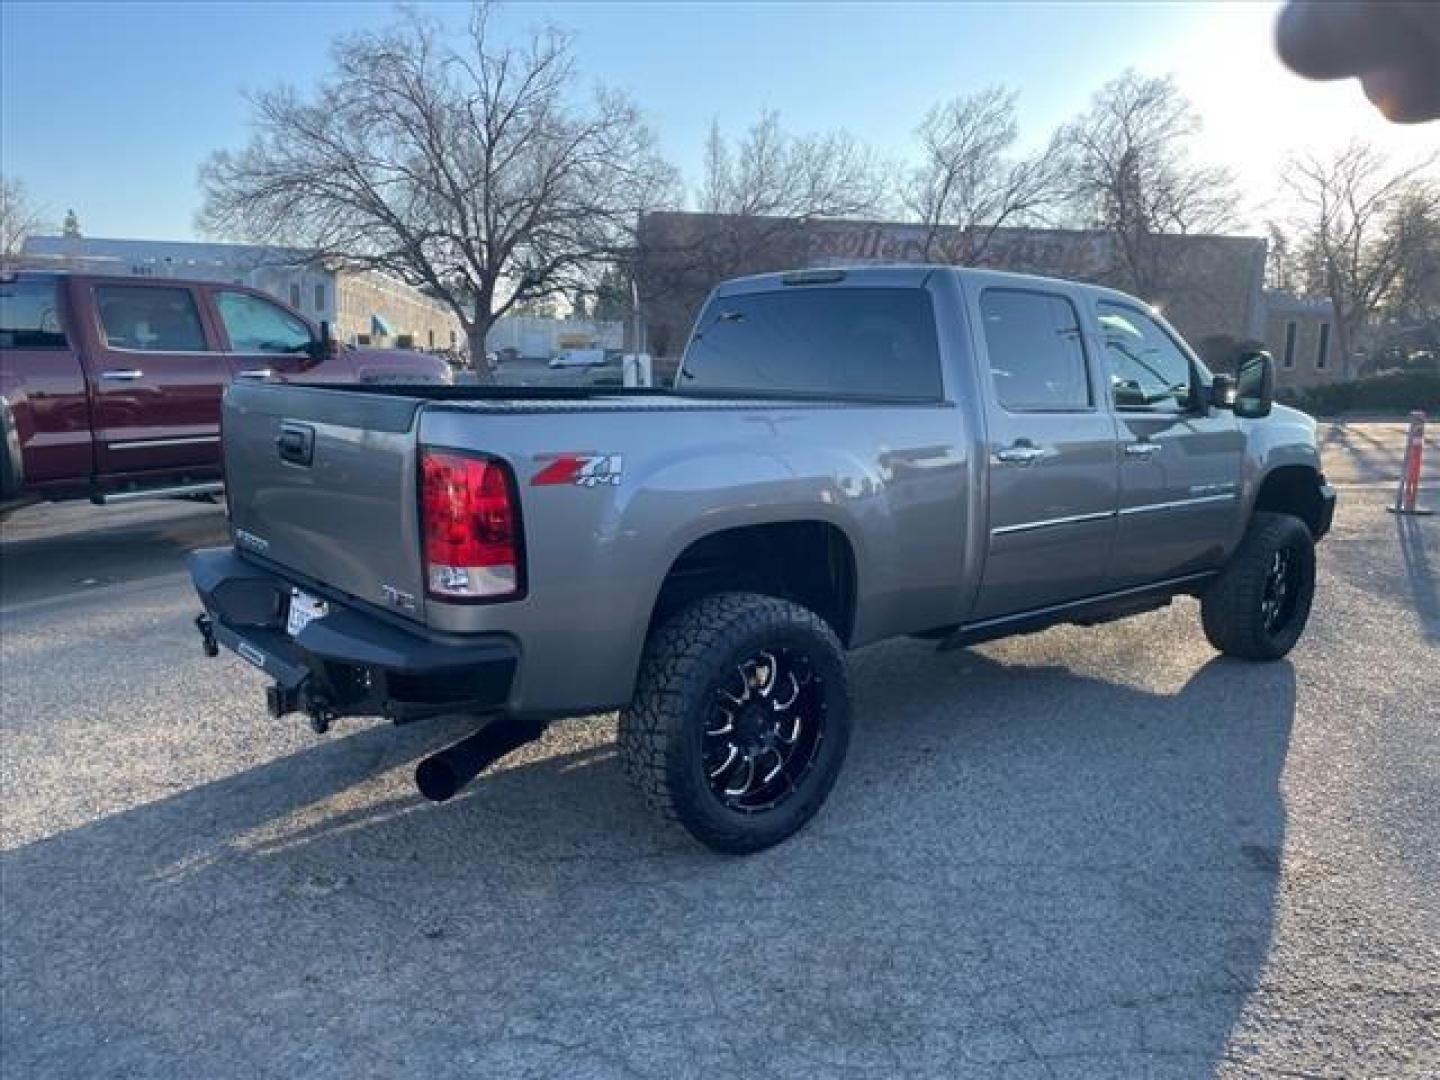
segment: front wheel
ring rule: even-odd
[[[850,691],[842,646],[829,626],[813,612],[791,602],[758,594],[728,593],[706,597],[669,619],[648,642],[633,702],[619,715],[619,748],[626,774],[648,804],[710,848],[727,853],[753,853],[786,839],[812,819],[832,788],[845,757],[851,729]]]
[[[1230,656],[1263,661],[1280,659],[1294,647],[1305,627],[1311,607],[1315,582],[1314,541],[1307,526],[1298,518],[1282,513],[1256,512],[1239,547],[1228,564],[1202,596],[1202,623],[1208,640],[1219,651]]]

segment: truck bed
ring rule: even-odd
[[[517,687],[518,699],[568,708],[572,688],[600,685],[619,694],[633,676],[632,623],[645,624],[667,570],[696,539],[708,532],[780,521],[824,523],[846,537],[863,572],[864,616],[855,627],[856,642],[919,625],[944,625],[964,593],[965,559],[937,556],[938,538],[963,538],[980,524],[968,511],[977,463],[962,410],[946,402],[847,400],[800,394],[729,394],[587,388],[236,386],[226,397],[223,433],[234,541],[241,555],[339,604],[358,604],[396,623],[435,633],[513,635],[574,674],[562,684]],[[427,594],[420,498],[421,455],[430,450],[479,455],[504,463],[513,477],[524,549],[522,594],[498,602],[437,600]],[[282,437],[309,444],[306,463],[285,461],[278,448]],[[581,458],[594,472],[555,478],[554,465]],[[601,625],[627,627],[624,635],[603,631]]]

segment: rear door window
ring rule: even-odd
[[[0,283],[0,348],[34,349],[66,348],[67,339],[60,315],[57,283],[52,280],[22,280]]]
[[[195,299],[191,291],[185,288],[118,285],[102,285],[95,288],[96,301],[107,345],[112,348],[157,352],[200,352],[209,350]]]
[[[997,401],[1006,411],[1017,412],[1087,410],[1093,405],[1080,326],[1076,310],[1066,297],[1054,293],[1014,289],[986,289],[981,295],[981,309],[992,382]]]
[[[940,363],[933,309],[928,292],[914,288],[819,288],[798,286],[782,291],[713,298],[702,313],[675,384],[677,390],[707,389],[743,392],[789,392],[844,398],[886,398],[937,400],[942,396]]]

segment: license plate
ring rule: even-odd
[[[328,610],[326,602],[298,589],[292,589],[287,619],[287,633],[292,637],[298,635],[309,622],[326,614]]]

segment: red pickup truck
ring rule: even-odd
[[[99,504],[145,497],[210,494],[220,490],[219,418],[222,393],[234,380],[327,382],[450,383],[452,371],[442,359],[408,351],[352,350],[333,340],[325,323],[318,326],[267,294],[241,285],[167,279],[24,271],[0,276],[0,512],[42,500],[88,498]]]

